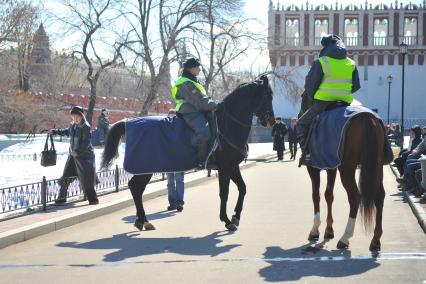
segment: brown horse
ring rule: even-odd
[[[345,134],[344,151],[341,164],[338,168],[340,175],[341,181],[347,193],[350,206],[349,217],[347,225],[344,233],[337,245],[338,250],[348,248],[349,244],[349,239],[353,236],[355,224],[359,206],[361,206],[361,213],[363,217],[364,224],[367,229],[372,228],[372,219],[375,213],[375,222],[374,235],[369,247],[370,251],[379,251],[381,247],[380,239],[382,235],[382,216],[385,193],[383,185],[383,166],[385,163],[385,139],[384,130],[381,122],[375,117],[370,114],[366,113],[357,116],[350,121]],[[320,200],[320,169],[309,166],[306,166],[311,179],[312,185],[312,197],[314,205],[314,224],[309,235],[309,240],[315,240],[319,238],[320,212],[320,208],[319,204]],[[332,210],[333,196],[333,191],[337,169],[329,169],[327,172],[327,184],[325,194],[328,212],[326,221],[327,221],[324,238],[334,238]],[[301,115],[310,107],[310,101],[306,92],[302,94]],[[358,166],[360,166],[359,189],[357,185],[355,177],[355,173]]]

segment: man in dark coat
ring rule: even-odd
[[[273,151],[274,149],[277,153],[277,159],[279,160],[283,160],[283,153],[285,149],[284,141],[284,137],[288,131],[288,129],[284,123],[282,123],[281,118],[277,117],[274,125],[272,129],[273,147]]]
[[[297,118],[296,117],[292,117],[294,118],[291,118],[291,124],[288,130],[288,139],[291,156],[290,159],[296,160],[295,159],[297,151],[297,143],[298,143],[296,127],[297,122]]]
[[[108,132],[110,122],[106,112],[106,110],[104,107],[101,111],[101,113],[98,117],[98,121],[97,128],[99,132],[99,141],[100,145],[104,145],[106,136]]]
[[[91,144],[91,138],[90,125],[86,120],[83,112],[83,108],[79,106],[74,106],[70,112],[73,121],[68,129],[53,129],[49,130],[49,134],[55,135],[68,136],[70,137],[70,142],[69,155],[64,168],[62,177],[59,182],[60,186],[59,194],[54,203],[59,204],[66,203],[68,187],[71,181],[71,178],[77,176],[80,182],[80,186],[86,195],[90,205],[95,205],[99,203],[94,187],[96,179],[95,164],[95,157],[93,147]]]

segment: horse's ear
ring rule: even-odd
[[[262,74],[259,79],[262,80],[264,85],[268,85],[269,84],[269,80],[266,74]]]

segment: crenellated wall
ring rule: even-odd
[[[93,123],[92,128],[97,128],[97,118],[99,115],[102,108],[106,108],[110,119],[110,122],[113,123],[124,118],[136,117],[142,108],[143,104],[142,100],[132,98],[112,97],[97,97],[96,107],[94,108]],[[64,94],[54,95],[42,93],[34,93],[29,95],[37,97],[41,100],[46,101],[51,105],[55,105],[67,114],[71,106],[79,105],[85,108],[89,105],[89,96],[69,94]],[[150,110],[150,114],[155,114],[166,115],[170,109],[174,108],[174,104],[170,101],[161,101],[157,100],[153,104]]]
[[[354,95],[366,106],[377,110],[382,117],[387,120],[388,97],[389,85],[386,77],[392,76],[393,80],[390,86],[390,121],[399,121],[401,112],[402,74],[402,57],[399,52],[399,45],[402,41],[408,45],[408,52],[405,58],[405,118],[409,121],[414,121],[426,119],[426,91],[422,84],[426,79],[425,55],[426,51],[426,1],[419,5],[411,4],[404,4],[399,1],[393,1],[388,4],[380,4],[374,6],[366,1],[362,4],[345,6],[339,4],[314,6],[309,4],[284,6],[277,1],[270,1],[269,12],[268,45],[271,63],[275,72],[289,75],[302,90],[305,77],[309,70],[311,64],[317,57],[321,48],[320,41],[322,35],[330,33],[337,34],[343,38],[350,57],[356,61],[360,75],[362,89]],[[293,103],[288,98],[290,92],[277,77],[273,78],[275,96],[274,103],[275,110],[278,116],[289,117],[297,114],[299,110],[299,102]]]

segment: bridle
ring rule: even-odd
[[[241,121],[235,117],[228,111],[227,110],[225,105],[223,101],[220,104],[222,113],[221,117],[221,121],[225,121],[224,117],[227,117],[239,125],[246,128],[252,128],[252,123],[248,124]],[[247,156],[247,150],[242,148],[246,148],[246,143],[241,147],[236,145],[230,141],[231,140],[218,129],[217,130],[218,135],[224,139],[224,141],[238,152],[244,157],[246,158]],[[271,116],[271,112],[269,111],[259,114],[260,111],[263,106],[264,103],[260,104],[260,106],[259,104],[253,112],[261,121],[267,121],[268,117]],[[265,93],[266,94],[262,95],[266,97],[269,94],[267,89]],[[216,123],[217,125],[218,127],[218,123]],[[217,115],[216,118],[217,120]]]

